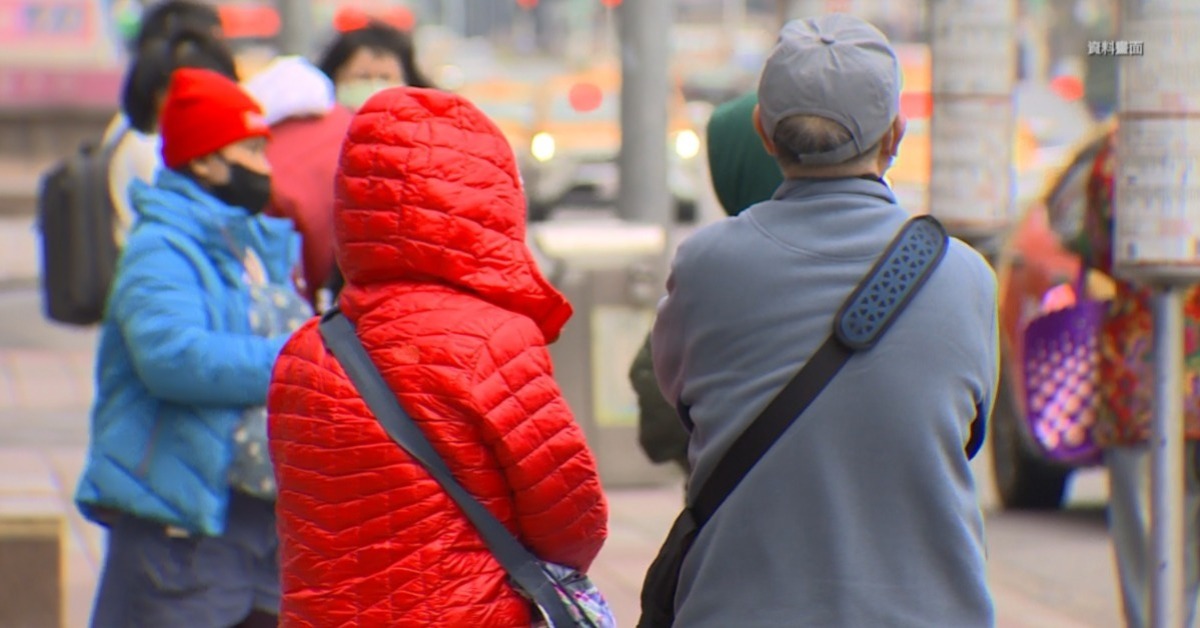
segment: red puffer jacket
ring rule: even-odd
[[[572,312],[568,303],[540,274],[525,244],[524,201],[511,148],[495,126],[461,97],[430,90],[396,88],[374,96],[354,118],[341,156],[335,221],[339,263],[348,281],[339,302],[392,389],[454,471],[457,478],[542,559],[586,570],[606,539],[607,508],[592,456],[552,376],[546,343],[555,339]],[[283,586],[282,625],[327,628],[405,626],[528,627],[531,608],[514,589],[469,522],[431,477],[383,432],[322,340],[314,320],[291,339],[277,362],[269,398],[271,453],[276,467]]]
[[[315,292],[328,281],[334,261],[333,204],[333,184],[339,152],[351,117],[350,111],[336,105],[324,116],[287,119],[271,127],[272,137],[267,147],[267,156],[273,171],[272,205],[267,209],[270,214],[292,219],[303,240],[304,295],[315,304]]]

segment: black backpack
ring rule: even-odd
[[[130,131],[125,126],[109,142],[83,143],[75,153],[56,164],[41,177],[38,194],[38,225],[42,237],[41,258],[41,284],[45,314],[50,320],[73,325],[94,325],[102,319],[119,252],[114,232],[116,212],[109,184],[109,171],[115,150]]]

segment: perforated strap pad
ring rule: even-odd
[[[948,243],[947,232],[937,220],[929,216],[921,216],[908,221],[876,264],[843,305],[835,320],[834,332],[839,341],[854,351],[870,349],[899,315],[944,256]]]

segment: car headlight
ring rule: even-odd
[[[555,156],[556,148],[556,144],[553,136],[546,132],[539,132],[533,136],[530,147],[530,151],[534,158],[540,162],[545,162],[551,160]]]
[[[684,159],[691,159],[695,157],[699,154],[701,146],[700,140],[697,134],[691,130],[683,130],[675,136],[674,149],[677,155]]]

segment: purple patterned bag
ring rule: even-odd
[[[1043,314],[1029,323],[1024,336],[1024,370],[1027,425],[1036,443],[1050,460],[1073,465],[1091,465],[1100,463],[1102,451],[1094,442],[1092,432],[1096,422],[1099,391],[1098,383],[1099,335],[1109,302],[1092,300],[1087,295],[1083,281],[1086,274],[1085,268],[1075,286],[1076,303],[1067,308]]]

